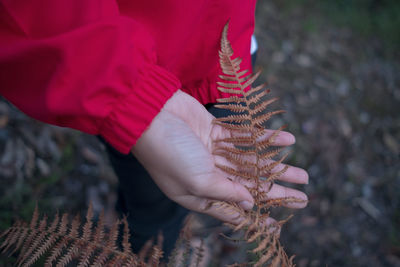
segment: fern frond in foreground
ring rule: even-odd
[[[230,131],[230,137],[214,141],[213,155],[224,158],[226,164],[217,164],[216,166],[227,174],[230,179],[240,182],[246,186],[254,198],[256,207],[250,211],[245,211],[235,203],[221,202],[214,202],[213,205],[242,219],[240,225],[230,225],[234,231],[242,230],[244,234],[244,240],[249,243],[255,243],[255,248],[250,251],[255,255],[256,261],[246,264],[236,264],[231,266],[293,266],[292,258],[288,257],[279,241],[279,235],[281,227],[287,220],[278,222],[268,223],[271,208],[289,203],[305,201],[299,199],[291,198],[269,199],[268,193],[277,179],[287,170],[287,166],[276,172],[272,172],[287,156],[274,160],[280,153],[282,149],[273,147],[274,140],[284,127],[282,127],[266,138],[265,124],[272,116],[285,112],[282,110],[268,111],[269,105],[277,100],[276,98],[267,99],[269,91],[265,89],[265,84],[252,88],[251,87],[255,80],[259,77],[260,73],[252,74],[245,70],[241,70],[240,66],[242,59],[233,57],[233,50],[227,37],[229,22],[224,28],[221,41],[220,62],[223,74],[217,88],[219,91],[233,95],[227,98],[218,99],[219,104],[215,107],[229,110],[233,114],[222,118],[215,119],[214,123]]]
[[[2,233],[0,238],[4,240],[0,247],[3,253],[8,253],[10,256],[18,251],[17,266],[31,266],[43,256],[45,257],[45,266],[66,266],[71,263],[77,266],[157,266],[162,256],[162,251],[159,245],[151,246],[147,256],[140,259],[137,255],[132,252],[129,240],[129,232],[126,217],[121,221],[116,221],[107,232],[104,225],[104,216],[101,214],[96,224],[93,223],[93,211],[90,205],[86,217],[86,223],[81,222],[79,216],[75,216],[72,221],[69,221],[67,212],[60,216],[57,214],[50,223],[45,215],[41,220],[36,206],[30,224],[19,221]],[[117,241],[120,233],[119,228],[122,223],[123,227],[121,242]],[[150,262],[145,262],[146,258]]]

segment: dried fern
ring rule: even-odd
[[[227,98],[218,99],[216,107],[229,110],[233,115],[215,119],[214,123],[223,127],[229,131],[231,136],[223,139],[214,140],[213,155],[225,158],[229,165],[216,164],[216,167],[227,173],[230,179],[239,181],[245,185],[254,198],[256,207],[250,211],[245,211],[235,203],[219,202],[214,202],[213,205],[226,211],[240,215],[242,222],[238,225],[230,225],[234,231],[243,230],[244,238],[248,243],[255,243],[256,247],[250,252],[256,255],[257,261],[251,263],[235,264],[231,266],[245,266],[249,264],[253,266],[293,266],[292,258],[288,257],[279,241],[280,228],[287,220],[270,224],[265,224],[269,216],[271,207],[280,206],[292,202],[302,202],[302,200],[291,198],[268,199],[267,195],[273,184],[287,169],[287,167],[277,172],[271,171],[286,158],[286,155],[275,161],[270,161],[281,153],[282,148],[274,148],[272,144],[279,133],[284,127],[277,130],[265,139],[265,124],[272,116],[285,112],[281,110],[271,111],[267,110],[271,104],[277,100],[276,98],[267,99],[269,91],[265,89],[265,84],[252,88],[252,85],[261,73],[252,74],[240,68],[241,58],[233,58],[233,51],[227,36],[229,24],[228,22],[223,31],[221,41],[221,49],[219,53],[221,67],[223,74],[217,88],[219,91],[233,95]]]
[[[72,263],[77,266],[159,266],[160,259],[162,259],[161,238],[156,246],[150,245],[150,251],[141,259],[132,252],[129,240],[129,233],[128,224],[126,218],[114,223],[109,231],[106,231],[104,224],[104,216],[101,214],[95,226],[93,222],[93,209],[90,205],[86,215],[85,223],[81,222],[79,216],[75,216],[73,220],[69,222],[67,212],[60,217],[58,213],[50,224],[45,216],[40,221],[37,206],[35,209],[30,224],[18,221],[0,236],[4,240],[0,247],[3,253],[8,253],[11,255],[18,251],[17,266],[30,266],[37,262],[41,257],[45,256],[45,266],[66,266]],[[121,241],[118,243],[119,232],[119,228],[122,223],[123,227]]]
[[[155,267],[160,266],[166,266],[161,262],[164,253],[162,249],[163,237],[160,232],[155,245],[152,239],[146,243],[137,255],[132,252],[129,229],[126,217],[115,222],[108,231],[104,224],[104,213],[100,214],[98,220],[94,223],[92,206],[90,205],[86,215],[85,223],[80,221],[79,216],[75,216],[71,222],[68,219],[69,215],[65,213],[60,217],[57,213],[50,223],[45,215],[40,221],[37,206],[29,224],[19,221],[2,233],[0,237],[3,241],[0,246],[1,253],[7,253],[11,256],[19,251],[16,266],[32,266],[41,258],[45,258],[45,266],[65,266],[69,265],[78,266],[136,266],[140,267],[149,266]],[[203,247],[198,248],[195,254],[190,242],[191,236],[191,216],[188,216],[174,250],[171,254],[167,266],[188,266],[193,258],[199,263],[203,257]]]

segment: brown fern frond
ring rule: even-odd
[[[151,249],[153,245],[154,241],[155,240],[151,239],[147,241],[146,241],[144,245],[142,247],[138,254],[139,260],[145,263],[146,259],[150,253]]]
[[[205,252],[204,245],[204,241],[202,238],[201,241],[200,246],[196,249],[195,258],[195,267],[199,267],[204,257],[204,250]]]
[[[280,266],[294,266],[293,264],[293,260],[294,256],[293,256],[289,258],[281,245],[279,245],[278,252],[279,257],[276,258],[279,258],[280,262],[275,259],[274,260],[271,264],[272,267],[276,267],[280,265],[277,264],[281,263]]]
[[[63,249],[66,245],[67,244],[67,240],[62,238],[61,239],[57,241],[51,252],[51,254],[47,259],[45,263],[45,266],[52,266],[52,262],[56,260],[61,254]],[[61,221],[58,227],[58,231],[57,232],[58,236],[55,236],[57,239],[59,235],[60,236],[65,236],[67,232],[68,228],[67,226],[68,222],[68,214],[64,213],[61,219]],[[52,233],[50,233],[53,237]]]
[[[251,125],[243,124],[235,124],[227,123],[215,120],[212,122],[217,125],[219,125],[228,130],[233,131],[243,132],[247,133],[251,128]]]
[[[281,126],[276,130],[274,132],[269,138],[273,138],[274,141],[275,139],[279,133],[280,133],[289,126],[286,125],[288,124],[285,124]]]
[[[37,262],[42,256],[45,256],[45,266],[67,266],[75,259],[78,266],[145,266],[144,262],[139,261],[137,256],[131,250],[129,242],[129,235],[126,218],[121,222],[125,224],[121,242],[122,250],[120,250],[117,241],[120,222],[115,223],[107,234],[105,234],[104,225],[104,216],[100,215],[97,226],[93,228],[93,211],[91,205],[87,211],[85,223],[81,222],[79,216],[75,216],[69,225],[68,215],[66,212],[60,217],[57,213],[50,224],[46,216],[39,220],[38,210],[36,209],[29,224],[18,221],[1,235],[4,240],[0,246],[5,254],[7,251],[20,252],[17,261],[18,266],[31,266]],[[160,245],[158,250],[154,250],[153,259],[160,259],[162,254]],[[158,266],[159,260],[154,261],[154,266]]]
[[[30,231],[30,233],[23,245],[21,249],[21,255],[24,255],[26,251],[31,244],[32,238],[33,240],[36,235],[36,231]],[[35,206],[35,209],[32,216],[30,224],[30,229],[36,229],[38,223],[39,217],[37,203]]]
[[[258,125],[253,125],[254,127],[254,131],[253,129],[252,135],[256,140],[260,140],[261,137],[261,139],[265,136],[266,132],[265,128]],[[280,130],[276,130],[274,131],[278,131]]]
[[[35,248],[36,250],[32,255],[25,265],[29,266],[31,265],[39,259],[50,247],[54,244],[55,240],[54,236],[48,236],[48,234],[46,238],[40,246],[36,246]],[[56,231],[58,225],[60,220],[58,213],[57,213],[49,229],[49,232],[53,232]],[[21,238],[21,244],[23,240]],[[19,245],[15,246],[18,247],[18,246]]]
[[[39,219],[39,215],[38,204],[36,203],[35,207],[31,220],[29,227],[31,229],[35,229],[36,227],[36,225]]]
[[[268,238],[264,238],[258,245],[257,247],[252,250],[252,253],[255,253],[260,252],[267,249],[270,246],[275,242],[275,240],[273,237],[272,239]]]
[[[272,207],[278,207],[285,206],[289,204],[300,203],[305,203],[306,201],[302,199],[291,197],[286,197],[282,198],[278,198],[270,199],[265,200],[260,203],[260,209],[264,209],[267,210],[271,208]],[[287,220],[283,220],[279,222],[282,224],[283,224],[287,222]]]
[[[92,236],[92,232],[93,220],[92,222],[93,216],[93,207],[91,203],[88,208],[88,210],[86,216],[86,221],[82,229],[82,237],[84,240],[88,240]]]
[[[247,122],[245,121],[250,122],[251,118],[249,115],[245,114],[240,114],[242,115],[230,115],[225,117],[219,118],[215,118],[214,121],[217,122],[227,122],[225,121],[238,123]]]
[[[236,155],[234,154],[243,156],[244,155],[249,156],[256,155],[257,152],[255,147],[240,147],[238,146],[234,147],[221,145],[217,148],[216,147],[215,152],[220,152],[222,151],[231,154]]]
[[[239,83],[235,83],[221,82],[217,82],[217,83],[220,87],[221,88],[225,88],[229,89],[227,88],[234,89],[239,89],[241,88],[241,84]],[[240,92],[241,91],[237,92],[240,93]]]
[[[251,218],[245,218],[241,223],[234,227],[233,231],[235,232],[242,229],[251,222]]]
[[[94,241],[93,230],[93,209],[92,204],[90,204],[87,213],[86,218],[86,222],[83,227],[82,234],[82,238],[83,240]],[[78,267],[84,267],[89,266],[90,262],[90,259],[93,255],[95,253],[96,247],[92,242],[88,242],[90,243],[85,247],[81,253],[81,257],[79,259]]]
[[[254,116],[253,119],[252,123],[255,125],[257,125],[261,126],[273,116],[279,114],[285,113],[285,111],[283,110],[278,110],[276,111],[268,112],[259,116]]]
[[[1,233],[0,234],[0,239],[1,239],[9,235],[9,233],[13,231],[14,229],[10,227],[10,228],[7,229]],[[1,249],[5,246],[6,246],[4,241],[1,245],[0,243],[0,249]]]
[[[231,88],[219,87],[221,86],[217,87],[218,90],[222,92],[232,94],[236,94],[240,95],[242,94],[240,90],[230,89]]]
[[[185,242],[183,236],[185,235],[181,232],[187,227],[185,227],[188,222],[187,219],[184,226],[182,229],[177,241],[176,240],[175,246],[170,255],[168,259],[168,262],[167,267],[172,267],[179,266],[178,261],[179,251],[184,243]]]
[[[279,242],[278,233],[282,225],[287,221],[265,225],[272,207],[285,205],[297,200],[287,198],[279,199],[270,199],[268,195],[274,181],[287,171],[287,165],[278,171],[274,171],[283,161],[288,156],[286,155],[275,161],[270,161],[282,151],[285,147],[276,147],[275,140],[285,126],[280,127],[266,138],[265,124],[275,115],[285,112],[281,110],[268,110],[272,103],[276,102],[277,98],[266,99],[270,91],[266,89],[266,84],[262,84],[254,88],[250,87],[260,75],[260,71],[255,74],[250,74],[245,70],[241,70],[240,66],[241,60],[233,57],[234,53],[227,37],[229,22],[222,32],[220,56],[220,64],[223,75],[219,76],[221,80],[218,84],[217,89],[226,93],[235,94],[225,99],[219,99],[217,107],[227,109],[234,114],[213,120],[215,124],[231,132],[231,137],[222,138],[214,141],[213,155],[225,158],[232,166],[227,166],[220,164],[215,164],[216,167],[228,174],[230,179],[234,176],[239,181],[244,182],[247,188],[254,198],[256,207],[249,211],[244,211],[235,203],[223,202],[219,201],[212,205],[238,215],[243,219],[238,225],[230,225],[234,231],[244,230],[244,239],[250,243],[256,243],[256,247],[251,252],[258,258],[252,265],[257,266],[272,266],[276,265],[287,266],[293,266]]]
[[[274,168],[275,168],[280,164],[287,158],[288,154],[287,152],[286,154],[282,156],[279,160],[275,161],[260,168],[260,175],[262,176],[266,174],[270,174]]]
[[[100,243],[103,239],[105,235],[104,228],[105,223],[104,222],[104,211],[101,211],[99,218],[97,222],[97,226],[95,228],[94,232],[95,232],[93,240],[94,243]]]
[[[238,219],[247,217],[245,215],[246,212],[241,208],[236,204],[238,203],[219,201],[215,201],[210,203],[210,207],[214,207],[218,210],[221,210],[223,213],[231,216],[235,215],[236,216],[232,218],[234,219]],[[232,229],[236,227],[236,225],[230,225]],[[228,224],[230,223],[226,223],[224,224]]]
[[[289,215],[287,218],[276,223],[280,226],[280,227],[289,221],[293,216],[294,215]]]
[[[219,77],[221,80],[228,81],[232,81],[236,82],[237,81],[236,77],[232,76],[223,75],[219,75]],[[243,78],[240,80],[243,82],[246,80]],[[218,103],[218,100],[217,101]]]
[[[271,135],[265,140],[259,142],[258,144],[259,150],[263,150],[271,146],[273,146],[277,136],[281,133],[281,131],[287,127],[285,124],[278,129],[274,131],[272,135]],[[264,136],[264,132],[259,131],[261,132],[259,133],[262,136],[256,136],[259,137]]]
[[[95,252],[96,247],[90,244],[89,245],[85,251],[80,258],[79,261],[78,267],[85,267],[89,266],[90,262],[90,258],[92,257]]]
[[[71,223],[71,227],[70,227],[68,235],[72,238],[74,239],[78,238],[79,232],[79,228],[81,224],[80,221],[80,217],[78,213],[73,219]]]
[[[80,248],[79,244],[78,244],[75,242],[71,242],[67,251],[56,266],[59,267],[64,267],[68,265],[77,254]]]
[[[254,138],[250,137],[242,136],[244,137],[231,137],[219,139],[214,140],[213,142],[221,142],[230,143],[234,145],[241,146],[245,145],[252,146],[254,145]]]
[[[123,233],[123,237],[122,242],[123,252],[125,253],[129,253],[133,250],[131,248],[130,237],[129,226],[127,221],[127,217],[125,215],[122,220],[123,226],[124,226]]]
[[[153,247],[150,257],[151,266],[155,267],[158,266],[159,266],[161,258],[163,257],[163,252],[162,248],[163,240],[163,236],[161,232],[160,231],[157,237],[157,244],[154,246]]]
[[[181,230],[177,241],[173,250],[170,255],[167,267],[185,266],[189,266],[190,262],[190,257],[192,248],[190,240],[191,240],[193,234],[192,229],[193,219],[193,215],[189,214],[185,219],[183,228]]]
[[[63,239],[59,241],[56,246],[52,249],[50,257],[48,257],[45,263],[45,266],[53,266],[53,264],[52,263],[56,261],[57,258],[61,255],[62,255],[63,249],[67,246],[67,242],[68,243],[66,239]]]
[[[248,237],[246,241],[249,243],[251,243],[255,241],[263,235],[264,235],[264,228],[259,229],[261,230],[255,232],[251,235]]]
[[[30,241],[28,245],[21,242],[25,239],[29,237],[29,240],[33,238],[31,233],[26,229],[26,223],[25,223],[21,221],[17,221],[16,223],[2,234],[1,237],[5,237],[5,241],[1,244],[0,248],[4,254],[6,252],[14,245],[15,245],[15,249],[8,254],[10,255],[12,254],[23,247],[24,251],[25,251],[30,244]],[[37,204],[36,204],[33,215],[32,216],[30,224],[30,227],[36,227],[36,226],[38,219],[38,209]]]
[[[235,165],[240,168],[241,167],[245,167],[256,168],[257,166],[257,164],[237,156],[237,154],[230,153],[225,151],[217,151],[212,154],[214,155],[224,157],[227,161]]]
[[[117,241],[120,222],[119,220],[118,220],[114,222],[107,236],[107,238],[106,247],[110,249],[112,251],[116,251],[118,250],[116,241]]]
[[[274,157],[281,153],[284,149],[285,148],[280,148],[276,149],[272,149],[267,151],[261,152],[260,151],[259,158],[261,160],[269,160]]]
[[[141,249],[138,254],[138,258],[144,265],[145,266],[159,266],[164,253],[162,249],[163,237],[162,233],[160,231],[157,237],[157,242],[154,246],[154,239],[151,239],[147,241]]]
[[[45,238],[45,234],[44,230],[46,229],[47,223],[47,218],[46,216],[39,222],[39,226],[37,230],[38,231],[32,231],[32,241],[30,244],[26,243],[24,247],[23,245],[22,251],[26,251],[25,252],[21,258],[20,256],[19,266],[27,259],[43,240]]]
[[[242,88],[246,88],[253,84],[258,77],[260,76],[261,72],[262,71],[258,71],[257,73],[251,75],[247,81],[242,85],[241,86]],[[241,84],[240,81],[239,82],[238,80],[239,84]]]
[[[216,101],[219,103],[235,103],[239,104],[240,103],[244,103],[244,99],[243,97],[231,96],[230,97],[224,98],[218,98]],[[227,75],[226,77],[228,77]]]
[[[259,103],[260,100],[265,97],[270,93],[270,90],[267,90],[267,84],[265,83],[254,88],[246,93],[245,94],[246,97],[249,102],[249,104],[255,104]]]
[[[71,262],[73,258],[77,253],[80,247],[80,245],[77,241],[79,234],[79,228],[81,224],[79,215],[76,215],[72,221],[71,224],[68,234],[68,235],[71,239],[69,241],[68,247],[66,253],[63,254],[61,258],[58,262],[56,266],[64,267],[65,266]]]
[[[244,171],[238,170],[236,170],[230,167],[224,165],[216,164],[215,165],[216,167],[229,174],[233,176],[242,178],[250,180],[254,180],[254,179],[258,178],[258,176],[252,173]]]
[[[15,246],[14,250],[9,253],[9,255],[11,255],[15,253],[19,249],[20,249],[26,236],[28,233],[29,229],[26,227],[19,230],[22,232],[19,234],[18,241]]]
[[[239,104],[217,104],[213,106],[216,108],[231,110],[233,112],[234,112],[238,113],[247,111],[248,109]]]
[[[228,68],[223,69],[224,74],[229,75],[231,76],[233,81],[244,81],[245,79],[244,75],[248,73],[248,70],[240,71],[242,72],[237,72],[228,67]],[[221,54],[220,55],[221,57]]]
[[[92,265],[96,267],[101,267],[105,265],[107,260],[110,256],[110,252],[107,250],[102,250],[94,260],[94,263]]]
[[[268,249],[265,254],[261,256],[261,257],[254,266],[256,267],[261,266],[266,263],[266,262],[272,258],[275,252],[273,249]],[[278,259],[280,258],[276,257],[274,258]]]
[[[273,182],[281,176],[287,171],[288,167],[289,166],[285,166],[282,170],[278,171],[279,172],[272,173],[268,176],[266,181],[271,183]]]
[[[6,238],[5,239],[3,243],[1,244],[0,248],[1,248],[3,253],[8,251],[10,247],[12,247],[17,241],[19,237],[18,237],[20,233],[21,230],[20,227],[22,223],[21,221],[17,221],[14,226],[6,230],[2,236]]]
[[[259,104],[255,104],[255,107],[252,109],[250,109],[250,113],[251,115],[255,115],[259,113],[264,111],[267,107],[278,100],[278,98],[273,98],[266,101],[263,101]]]

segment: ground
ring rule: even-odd
[[[288,112],[272,123],[271,127],[276,128],[283,124],[288,124],[288,130],[296,135],[297,142],[292,148],[289,163],[307,169],[310,175],[310,184],[299,187],[308,194],[310,201],[306,209],[295,211],[284,210],[277,212],[276,216],[281,217],[291,213],[295,215],[282,231],[282,242],[289,254],[296,254],[295,263],[300,266],[400,266],[400,105],[400,76],[399,45],[381,34],[394,35],[388,30],[379,35],[361,32],[355,26],[337,23],[322,7],[310,5],[316,1],[259,1],[257,8],[257,22],[255,34],[259,43],[257,66],[263,69],[263,80],[268,82],[273,96],[280,96],[280,102],[274,107],[283,107]],[[0,230],[6,229],[16,217],[29,219],[36,201],[42,211],[52,215],[57,210],[73,213],[86,211],[88,202],[93,202],[95,210],[105,209],[109,221],[115,220],[113,208],[116,197],[116,178],[108,164],[104,149],[95,137],[70,130],[43,124],[27,117],[5,101],[0,101]],[[236,257],[242,258],[245,253],[242,249],[221,241],[214,244],[223,245],[215,254],[214,266],[231,261]],[[2,257],[0,264],[6,265],[9,261]],[[209,240],[216,238],[215,233]]]

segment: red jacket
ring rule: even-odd
[[[142,133],[176,90],[180,88],[196,98],[203,104],[213,102],[222,95],[216,90],[215,84],[220,71],[218,64],[218,54],[221,32],[226,22],[231,19],[229,36],[236,54],[244,58],[243,67],[250,69],[250,39],[253,32],[255,0],[75,0],[0,0],[0,94],[29,115],[44,122],[77,129],[87,133],[103,136],[110,144],[123,153],[128,153]]]

